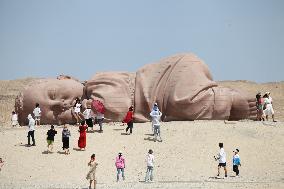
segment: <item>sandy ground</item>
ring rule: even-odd
[[[27,139],[27,128],[0,128],[0,157],[4,158],[5,164],[0,173],[0,188],[88,188],[88,182],[85,178],[88,170],[87,164],[91,154],[95,152],[99,165],[97,170],[98,188],[219,188],[284,188],[284,128],[282,123],[242,121],[226,124],[222,121],[196,121],[192,122],[172,122],[162,123],[162,134],[163,142],[155,142],[151,139],[151,123],[134,124],[134,135],[124,135],[125,127],[118,123],[105,124],[104,133],[87,133],[87,151],[77,151],[78,127],[70,126],[72,136],[70,141],[71,155],[62,154],[61,132],[63,127],[56,128],[59,133],[55,138],[54,154],[46,154],[46,133],[50,126],[38,127],[35,134],[37,146],[33,147],[26,147]],[[229,177],[222,179],[210,178],[216,176],[217,164],[213,157],[218,151],[218,142],[224,142],[224,148],[227,154],[227,161],[229,173]],[[156,158],[153,183],[143,183],[146,169],[145,157],[149,148],[153,149]],[[114,164],[115,157],[121,149],[126,159],[126,180],[116,183],[116,170]],[[233,177],[232,164],[232,150],[239,147],[242,164],[240,168],[240,177]],[[222,178],[225,172],[220,172]]]

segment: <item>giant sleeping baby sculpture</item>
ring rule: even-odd
[[[150,120],[149,114],[154,103],[158,103],[160,110],[163,114],[163,121],[184,120],[229,120],[254,119],[256,114],[255,99],[248,98],[245,93],[237,90],[219,86],[214,82],[207,66],[197,57],[193,54],[189,53],[180,54],[163,59],[156,63],[146,65],[140,69],[136,73],[122,72],[109,72],[97,73],[89,80],[83,84],[69,77],[60,77],[56,79],[48,79],[40,80],[35,83],[22,92],[16,99],[15,107],[19,117],[19,123],[22,125],[27,124],[27,115],[32,112],[36,101],[40,104],[42,111],[41,124],[53,124],[74,123],[75,119],[72,113],[72,108],[75,102],[76,97],[80,97],[84,108],[90,100],[100,100],[105,105],[105,119],[111,121],[121,121],[131,105],[134,105],[134,114],[135,122],[146,122]]]

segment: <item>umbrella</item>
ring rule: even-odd
[[[104,104],[100,101],[98,100],[93,100],[92,103],[92,108],[101,113],[104,114],[105,110]]]

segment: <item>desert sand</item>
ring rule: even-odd
[[[104,133],[87,133],[87,151],[78,151],[77,142],[79,135],[77,126],[69,126],[72,135],[70,142],[71,155],[63,155],[61,137],[62,126],[55,126],[59,134],[55,136],[54,153],[47,154],[46,133],[50,125],[37,127],[35,133],[36,147],[26,147],[27,141],[27,127],[10,128],[10,114],[13,109],[14,98],[21,90],[34,79],[24,79],[26,80],[0,81],[0,109],[1,113],[0,122],[0,156],[5,162],[0,175],[0,188],[88,188],[88,182],[85,178],[88,170],[87,164],[92,153],[96,153],[96,159],[99,164],[97,171],[98,188],[217,188],[284,188],[284,129],[283,125],[284,115],[284,82],[260,84],[244,81],[232,81],[220,82],[221,84],[246,90],[249,94],[254,95],[258,91],[270,91],[274,101],[277,123],[269,122],[258,122],[246,120],[227,123],[220,121],[163,122],[161,128],[163,142],[153,142],[151,123],[134,123],[134,135],[124,135],[125,126],[120,123],[109,123],[104,125]],[[215,179],[217,172],[217,163],[213,157],[219,152],[218,142],[223,142],[227,155],[228,177],[223,179],[225,173],[221,171],[221,179]],[[149,149],[153,149],[156,160],[154,171],[154,183],[143,183],[146,169],[145,157]],[[122,151],[126,159],[126,166],[125,173],[127,179],[116,184],[116,172],[114,161],[118,151]],[[236,174],[232,170],[232,151],[239,147],[242,164],[240,168],[240,177],[232,177]]]
[[[120,124],[105,124],[104,133],[87,133],[87,151],[77,151],[78,127],[72,126],[71,131],[72,136],[70,141],[71,155],[62,154],[61,127],[56,128],[59,133],[55,138],[54,154],[46,154],[46,133],[50,126],[38,127],[35,134],[37,147],[26,147],[27,139],[27,128],[8,129],[2,130],[0,134],[0,153],[6,162],[0,174],[0,188],[88,188],[88,182],[85,178],[88,170],[87,164],[91,154],[95,153],[99,165],[97,170],[98,188],[228,188],[284,188],[284,160],[283,156],[284,146],[284,128],[282,123],[267,123],[245,121],[226,124],[221,121],[196,121],[192,122],[168,122],[162,124],[162,134],[163,142],[155,142],[151,139],[151,123],[134,124],[134,135],[124,135],[125,127]],[[214,179],[217,173],[217,162],[212,157],[218,153],[218,142],[224,142],[224,148],[227,154],[229,177],[222,179]],[[154,174],[154,183],[143,183],[146,169],[145,157],[149,148],[153,149],[156,160]],[[116,172],[114,161],[118,151],[122,151],[126,159],[126,180],[116,183]],[[232,151],[239,147],[242,164],[240,168],[240,177],[231,177],[235,175],[232,169]],[[224,177],[224,172],[219,176]]]

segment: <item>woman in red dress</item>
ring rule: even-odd
[[[78,146],[81,150],[85,150],[86,144],[86,131],[88,127],[87,126],[85,123],[85,121],[82,121],[78,131],[80,132],[80,136],[78,142]]]

